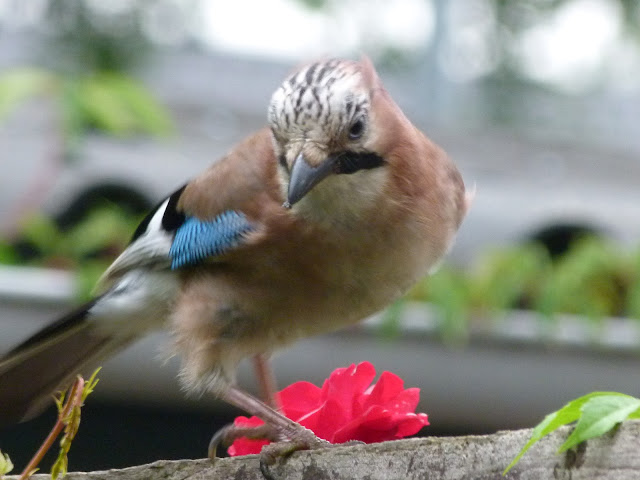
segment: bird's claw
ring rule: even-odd
[[[217,458],[217,451],[219,445],[223,446],[223,448],[227,448],[231,443],[227,444],[227,435],[229,431],[233,424],[230,424],[223,427],[216,432],[212,437],[209,443],[208,448],[208,457],[213,463]]]
[[[277,433],[268,425],[262,425],[255,427],[239,427],[232,423],[218,430],[212,437],[209,443],[208,450],[208,457],[213,463],[217,458],[217,450],[219,446],[227,448],[237,439],[243,437],[251,439],[263,439],[273,441],[279,441]]]
[[[298,432],[292,439],[269,444],[263,447],[260,454],[260,470],[265,480],[275,480],[275,477],[270,468],[280,459],[285,459],[296,451],[303,450],[310,450],[320,448],[324,448],[333,446],[331,443],[316,436],[310,431],[305,429]]]
[[[276,480],[275,474],[270,469],[281,459],[285,459],[296,451],[359,444],[364,442],[350,441],[340,444],[333,444],[318,437],[309,430],[301,428],[293,433],[289,432],[290,438],[284,439],[283,435],[279,435],[274,428],[266,424],[256,427],[240,427],[233,424],[229,424],[217,431],[210,440],[208,451],[209,458],[213,463],[216,459],[217,447],[228,448],[235,440],[241,437],[252,439],[266,439],[272,442],[262,448],[259,458],[260,470],[265,480]]]

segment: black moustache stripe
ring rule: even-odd
[[[377,154],[372,152],[346,152],[339,157],[336,166],[336,173],[343,174],[351,174],[361,170],[377,168],[382,166],[386,163],[383,158]]]

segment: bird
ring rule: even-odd
[[[267,125],[245,139],[201,173],[158,204],[138,226],[129,245],[102,275],[94,299],[46,326],[0,358],[0,426],[33,418],[48,404],[51,393],[69,384],[77,373],[96,365],[154,329],[169,328],[172,339],[166,350],[181,357],[180,384],[189,394],[211,394],[262,419],[282,438],[309,448],[326,445],[308,430],[283,416],[267,399],[260,400],[237,385],[234,371],[243,358],[263,359],[294,341],[354,324],[390,304],[436,267],[450,249],[473,196],[466,188],[459,170],[445,152],[411,123],[386,90],[371,61],[365,57],[359,60],[327,59],[306,64],[289,75],[273,93],[267,111]]]

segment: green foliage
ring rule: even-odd
[[[43,215],[34,215],[25,222],[22,234],[24,239],[35,247],[45,259],[50,259],[54,264],[58,258],[63,264],[65,260],[73,262],[84,259],[85,257],[97,254],[106,249],[110,251],[123,249],[137,224],[137,218],[124,216],[120,210],[115,207],[106,205],[95,210],[91,211],[85,219],[67,231],[61,231],[52,219]]]
[[[58,436],[64,431],[64,434],[60,442],[60,452],[52,467],[51,474],[52,480],[56,480],[60,475],[65,476],[67,472],[68,460],[68,453],[80,426],[81,410],[88,395],[92,393],[98,381],[96,377],[101,368],[97,368],[87,382],[79,375],[73,385],[69,390],[68,397],[65,401],[66,392],[61,392],[58,397],[54,398],[58,411],[58,417],[51,431],[29,462],[25,468],[20,478],[24,479],[29,478],[38,470],[38,466],[52,446]],[[0,469],[0,478],[2,474]]]
[[[23,67],[7,71],[0,76],[0,120],[2,120],[18,106],[23,102],[33,97],[43,95],[55,87],[55,77],[49,72],[40,69],[28,67]]]
[[[504,469],[503,476],[507,473],[536,442],[560,427],[577,421],[574,430],[559,448],[557,453],[562,453],[589,439],[605,434],[614,428],[621,422],[627,419],[640,419],[640,399],[616,392],[593,392],[568,403],[561,409],[546,416],[541,423],[535,427],[530,438],[510,464]]]
[[[563,257],[547,279],[539,296],[536,300],[537,310],[549,316],[559,311],[583,315],[591,319],[599,319],[604,316],[620,314],[624,299],[621,286],[628,283],[629,273],[626,266],[628,261],[623,254],[612,245],[595,238],[586,238],[575,245],[570,254]]]
[[[37,256],[28,262],[33,265],[41,265],[58,268],[73,269],[77,275],[76,281],[78,298],[83,300],[89,298],[97,280],[111,262],[126,246],[140,219],[136,216],[126,214],[114,205],[107,204],[102,207],[92,210],[85,219],[66,231],[59,229],[53,220],[41,215],[33,216],[24,223],[22,234],[22,240],[37,251]],[[17,255],[9,245],[0,245],[0,263],[15,263]],[[3,262],[4,258],[10,261]],[[4,256],[3,251],[8,252]]]
[[[55,256],[59,254],[64,256],[67,247],[64,243],[63,234],[58,229],[53,220],[43,215],[34,215],[24,222],[22,233],[22,237],[40,252],[45,257]]]
[[[72,153],[82,136],[89,130],[98,130],[106,134],[120,136],[138,134],[165,135],[172,132],[172,125],[167,112],[141,83],[124,73],[126,69],[139,63],[148,52],[149,46],[141,27],[145,13],[145,2],[132,2],[125,17],[116,22],[110,21],[81,2],[71,2],[64,0],[48,0],[47,20],[52,39],[47,45],[47,56],[42,63],[51,64],[53,68],[20,67],[4,71],[0,75],[0,121],[25,101],[38,96],[46,96],[52,99],[59,109],[61,138],[65,154]]]
[[[398,300],[385,309],[383,313],[383,319],[380,328],[380,333],[386,340],[393,340],[398,338],[401,332],[400,323],[401,315],[404,305],[403,300]]]
[[[97,74],[77,80],[76,90],[77,94],[76,105],[87,126],[92,126],[113,135],[121,136],[136,133],[145,133],[153,135],[167,135],[171,130],[171,122],[165,109],[158,104],[146,88],[132,78],[118,73],[111,72]]]
[[[633,272],[630,278],[630,283],[627,298],[626,310],[631,318],[640,319],[640,251],[639,249],[632,264]]]
[[[440,314],[439,330],[444,341],[448,343],[457,343],[466,339],[468,331],[468,323],[470,316],[470,291],[461,277],[461,273],[451,269],[444,268],[430,280],[427,287],[430,300],[438,309]]]
[[[51,469],[51,479],[55,480],[60,476],[64,477],[67,473],[68,463],[68,455],[73,441],[79,429],[81,417],[81,408],[87,396],[93,392],[99,380],[96,377],[101,368],[98,368],[87,381],[84,382],[80,396],[80,401],[76,403],[69,403],[71,407],[68,412],[65,412],[65,394],[61,393],[59,398],[55,399],[59,414],[65,426],[64,429],[64,434],[60,441],[60,449],[59,454]],[[69,398],[67,402],[74,402],[74,398]],[[70,396],[74,393],[71,391]]]
[[[507,309],[512,308],[528,301],[538,295],[545,279],[550,275],[552,267],[551,259],[545,248],[537,244],[533,244],[522,247],[513,247],[498,251],[490,252],[479,261],[473,272],[474,280],[473,304],[492,314]]]
[[[79,259],[102,252],[111,255],[119,254],[127,244],[140,219],[136,216],[126,215],[114,205],[106,204],[102,207],[91,211],[85,219],[66,232],[62,241],[69,257]]]
[[[15,250],[12,246],[5,242],[0,241],[0,264],[4,264],[11,265],[18,263],[18,256]]]
[[[4,454],[0,451],[0,480],[2,480],[6,474],[10,473],[13,469],[13,465],[8,455]]]
[[[66,76],[42,69],[26,67],[6,71],[0,75],[0,121],[4,118],[23,102],[36,96],[49,95],[56,99],[60,109],[62,122],[62,131],[68,145],[73,145],[79,137],[91,129],[96,129],[111,135],[121,136],[137,134],[166,135],[172,132],[172,124],[168,113],[141,83],[125,74],[114,72],[98,72],[90,75]]]
[[[622,316],[640,319],[640,252],[626,252],[612,244],[596,238],[585,238],[576,242],[570,250],[560,258],[553,260],[542,246],[535,244],[523,245],[486,253],[475,264],[464,270],[446,266],[432,276],[424,279],[407,295],[406,299],[428,302],[436,306],[440,314],[440,331],[444,339],[450,342],[464,340],[468,334],[469,320],[472,316],[476,320],[499,318],[501,312],[511,309],[529,309],[541,312],[541,319],[552,319],[557,313],[568,313],[582,316],[593,323],[607,316]]]

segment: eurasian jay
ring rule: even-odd
[[[0,425],[27,419],[39,413],[49,402],[51,393],[70,383],[77,373],[91,368],[151,330],[168,325],[173,335],[175,351],[182,359],[180,379],[185,389],[196,394],[211,393],[251,414],[261,417],[278,435],[310,448],[325,444],[311,433],[234,384],[235,368],[244,357],[265,355],[298,339],[351,325],[388,305],[436,266],[450,246],[471,201],[458,171],[443,151],[412,125],[388,94],[370,62],[332,59],[310,64],[288,77],[273,94],[268,110],[268,127],[254,133],[200,175],[162,201],[140,224],[127,248],[104,273],[96,298],[33,335],[0,360]]]

